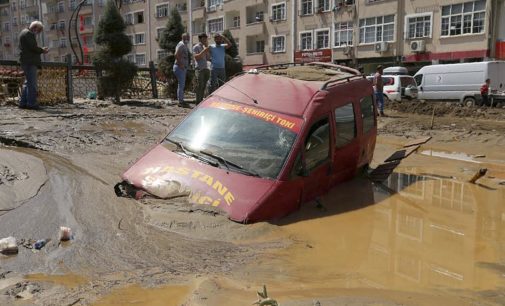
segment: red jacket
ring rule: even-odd
[[[489,93],[489,85],[486,83],[482,85],[480,89],[481,95],[488,95]]]

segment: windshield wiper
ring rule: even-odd
[[[261,177],[257,172],[250,170],[246,169],[242,166],[226,159],[221,156],[215,154],[211,152],[205,150],[201,150],[200,153],[208,156],[214,158],[223,164],[229,171],[231,166],[237,169],[242,173],[250,176]]]
[[[209,164],[215,167],[219,166],[218,165],[218,163],[203,157],[195,152],[192,151],[188,149],[183,145],[181,141],[179,141],[167,138],[166,140],[172,143],[177,145],[181,150],[183,153],[194,158],[196,158]]]

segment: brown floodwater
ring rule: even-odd
[[[222,292],[228,298],[235,296],[237,302],[247,295],[254,299],[254,291],[266,283],[272,296],[284,304],[297,305],[294,301],[327,298],[336,303],[339,296],[373,296],[378,299],[410,304],[401,296],[407,293],[422,304],[462,305],[476,300],[505,305],[505,203],[505,187],[494,177],[480,179],[477,185],[465,182],[478,167],[459,160],[449,162],[441,158],[417,156],[413,158],[412,164],[424,164],[424,167],[401,167],[382,184],[375,185],[363,179],[355,179],[336,188],[320,200],[321,208],[317,209],[315,203],[307,205],[299,212],[283,221],[275,237],[290,237],[294,242],[291,246],[262,256],[255,264],[246,268],[241,281],[224,281],[230,286]],[[219,305],[226,300],[217,298],[210,305]]]
[[[54,284],[64,286],[68,288],[74,288],[87,283],[88,279],[82,276],[74,274],[54,275],[48,275],[39,273],[41,274],[30,274],[23,277],[27,280],[35,282],[45,282]]]
[[[181,285],[175,286],[166,286],[158,288],[144,288],[137,285],[134,285],[122,288],[114,291],[110,294],[100,299],[92,305],[95,306],[120,306],[127,305],[150,306],[179,306],[183,302],[190,290],[190,287]]]

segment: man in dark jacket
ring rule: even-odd
[[[25,75],[25,82],[23,86],[21,97],[19,103],[19,108],[38,109],[40,108],[37,102],[37,70],[41,64],[41,59],[40,55],[49,52],[47,47],[42,48],[38,47],[35,35],[43,31],[43,24],[39,21],[33,21],[30,25],[28,29],[23,29],[19,35],[20,63]]]

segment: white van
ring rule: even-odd
[[[435,99],[440,100],[458,100],[466,104],[474,104],[476,95],[480,95],[480,88],[487,78],[491,78],[491,88],[501,90],[505,89],[505,61],[491,61],[487,62],[481,62],[424,66],[416,73],[414,77],[418,86],[418,99],[425,100]]]

